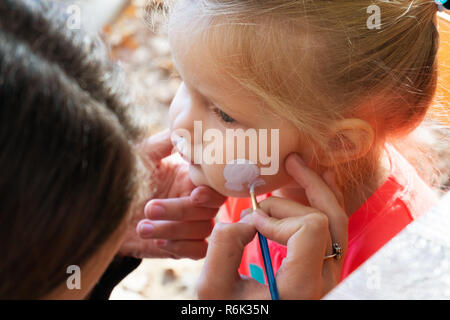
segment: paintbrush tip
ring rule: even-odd
[[[260,179],[256,179],[256,180],[249,184],[250,193],[254,193],[255,192],[255,188],[259,186],[261,186],[265,184],[264,180]]]

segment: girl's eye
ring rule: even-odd
[[[223,121],[227,123],[232,123],[236,121],[236,120],[231,117],[220,109],[216,107],[213,110],[216,115]]]

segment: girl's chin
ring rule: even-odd
[[[211,184],[205,176],[202,169],[200,165],[190,165],[189,170],[189,176],[192,182],[195,186],[199,186],[204,185],[209,187],[213,189],[219,193],[227,197],[249,197],[249,193],[244,190],[240,192],[227,189],[225,186],[220,186]]]
[[[209,185],[206,180],[201,169],[199,165],[195,165],[191,164],[189,167],[189,176],[192,182],[195,186],[205,185],[209,186]]]

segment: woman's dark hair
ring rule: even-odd
[[[136,159],[132,145],[138,133],[127,114],[127,103],[124,93],[118,87],[119,80],[114,66],[107,58],[106,51],[100,41],[94,40],[79,30],[69,30],[61,3],[45,1],[1,0],[0,5],[0,186],[1,203],[0,222],[0,299],[40,298],[48,294],[68,278],[66,271],[69,265],[83,265],[120,225],[131,205],[136,187],[135,182]]]

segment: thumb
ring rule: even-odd
[[[233,293],[238,282],[241,281],[238,271],[245,245],[249,243],[254,238],[256,231],[252,224],[242,221],[238,223],[217,223],[209,241],[208,249],[198,286],[199,296],[206,297],[217,297],[221,296],[226,297]],[[246,218],[242,220],[247,220],[250,218]]]

